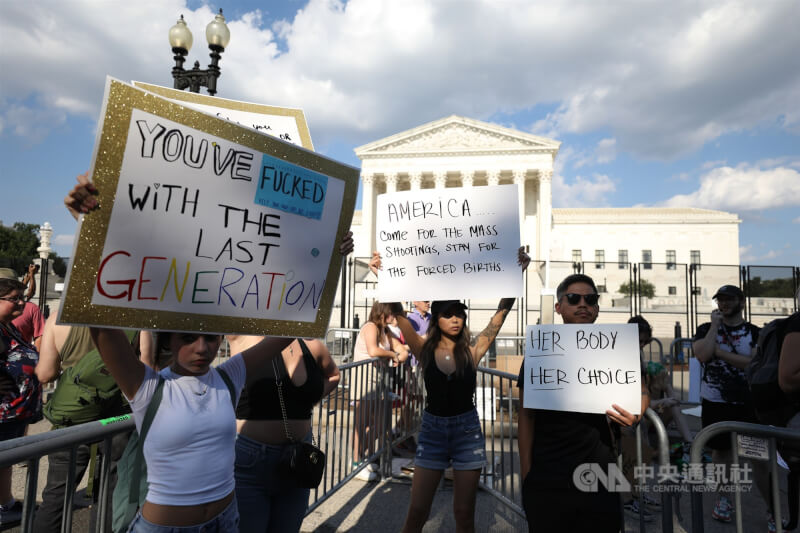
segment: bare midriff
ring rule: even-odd
[[[237,419],[237,433],[264,444],[279,445],[287,442],[283,421],[281,420],[245,420]],[[302,440],[311,429],[311,420],[288,420],[289,429],[296,440]]]
[[[142,507],[142,516],[149,522],[163,526],[184,527],[202,524],[211,520],[224,511],[233,500],[234,493],[233,491],[226,496],[216,501],[193,505],[181,506],[157,504],[146,501]]]

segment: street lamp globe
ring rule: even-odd
[[[222,8],[211,22],[206,26],[206,38],[210,48],[218,47],[224,50],[227,47],[230,40],[230,32],[225,22],[225,19],[222,13]]]
[[[190,50],[193,43],[193,37],[182,15],[177,22],[169,31],[169,40],[170,44],[173,49],[182,49],[186,54]]]

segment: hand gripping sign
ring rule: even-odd
[[[327,327],[341,263],[338,244],[351,223],[359,171],[258,131],[230,123],[109,78],[91,174],[99,193],[99,209],[84,216],[73,253],[59,318],[61,322],[138,328],[227,333],[322,336]]]

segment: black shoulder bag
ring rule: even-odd
[[[301,488],[316,488],[321,481],[325,466],[325,455],[314,443],[312,431],[312,443],[296,440],[289,427],[282,391],[282,380],[274,358],[272,362],[274,371],[286,437],[290,442],[285,447],[277,467],[277,472],[283,478]]]

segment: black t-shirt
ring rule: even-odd
[[[796,333],[800,332],[800,311],[790,316],[785,324],[784,336],[790,333]]]
[[[610,426],[604,414],[571,412],[535,409],[533,445],[530,475],[532,487],[539,489],[551,488],[556,489],[574,488],[573,473],[578,466],[584,463],[598,463],[605,471],[608,464],[616,462]],[[517,385],[520,389],[524,389],[524,363],[520,370]]]
[[[715,357],[703,365],[704,369],[701,382],[700,396],[707,400],[719,403],[744,404],[749,401],[749,387],[745,371]],[[719,327],[714,341],[723,349],[747,357],[751,356],[752,349],[757,342],[760,328],[748,322],[743,322],[736,326],[727,326],[723,323]],[[710,329],[711,323],[704,323],[698,327],[694,340],[704,339]]]

